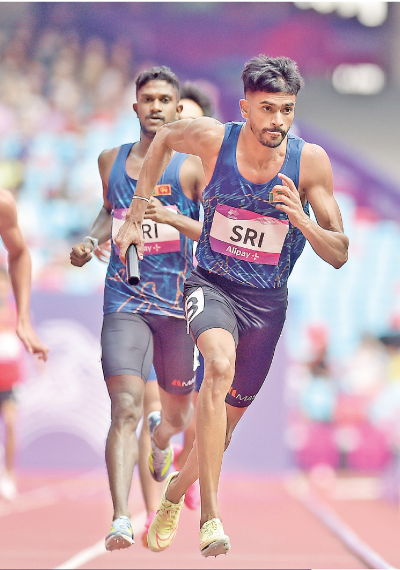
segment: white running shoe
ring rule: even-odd
[[[222,554],[226,554],[231,547],[229,538],[225,533],[220,519],[214,518],[205,522],[201,528],[200,533],[200,547],[201,553],[204,557],[215,556]]]
[[[129,547],[134,543],[134,539],[132,526],[129,518],[125,516],[121,516],[113,521],[110,532],[107,536],[105,540],[105,546],[106,550],[111,551],[119,549],[123,549]]]

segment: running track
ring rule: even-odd
[[[140,538],[144,515],[138,480],[135,475],[130,500],[136,530],[136,544],[126,550],[109,553],[104,550],[103,541],[110,525],[111,507],[105,471],[82,472],[23,472],[19,474],[19,497],[12,503],[0,501],[0,568],[15,569],[53,569],[57,568],[116,569],[135,568],[150,569],[212,568],[239,569],[303,569],[400,568],[400,521],[397,506],[380,499],[376,479],[347,478],[336,481],[309,482],[300,476],[264,477],[222,473],[219,494],[225,530],[231,539],[232,549],[226,556],[204,559],[198,551],[198,513],[183,508],[178,534],[170,549],[162,553],[152,553],[142,546]]]

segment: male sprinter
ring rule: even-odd
[[[348,259],[348,239],[343,232],[341,215],[333,194],[332,168],[326,152],[320,147],[288,133],[293,120],[297,94],[303,82],[295,62],[285,57],[273,58],[261,55],[249,61],[243,70],[244,98],[239,101],[244,122],[223,124],[211,118],[187,119],[162,127],[155,137],[144,162],[132,202],[116,240],[122,262],[130,242],[138,244],[139,257],[143,257],[143,239],[137,228],[141,223],[145,209],[143,198],[148,198],[172,151],[187,152],[201,157],[208,187],[203,192],[205,219],[196,254],[198,264],[185,284],[186,317],[190,331],[205,361],[205,372],[197,403],[195,444],[183,469],[168,476],[159,510],[148,532],[149,547],[156,552],[167,548],[175,536],[184,493],[198,476],[201,492],[200,549],[204,556],[225,554],[231,546],[223,528],[217,500],[217,493],[223,453],[229,442],[234,428],[260,389],[268,372],[285,319],[287,303],[287,280],[307,240],[318,255],[335,268],[340,268]],[[318,221],[312,222],[309,216],[310,204]]]
[[[146,239],[146,255],[141,264],[141,280],[136,288],[127,283],[125,267],[119,259],[119,250],[114,241],[106,278],[104,300],[104,317],[102,333],[102,366],[111,401],[111,425],[106,444],[106,460],[114,509],[113,522],[105,543],[108,550],[130,547],[133,537],[128,500],[134,466],[138,460],[138,447],[136,429],[143,412],[143,397],[147,378],[153,361],[159,384],[162,412],[150,415],[150,431],[152,438],[152,450],[149,462],[154,478],[159,481],[165,478],[173,457],[170,438],[184,429],[190,421],[193,409],[190,396],[194,385],[193,358],[193,342],[187,334],[182,304],[183,284],[192,267],[193,255],[193,239],[198,240],[202,224],[198,221],[200,196],[205,184],[203,171],[199,158],[175,153],[162,176],[154,182],[151,198],[137,199],[147,207],[146,218],[142,231]],[[141,141],[104,151],[99,158],[99,169],[103,185],[104,205],[88,236],[71,251],[71,262],[79,267],[88,261],[94,248],[108,239],[111,217],[113,239],[124,221],[126,212],[135,191],[138,176],[150,143],[161,126],[177,119],[180,113],[178,80],[168,67],[153,67],[141,73],[136,81],[137,101],[133,106],[141,125]]]

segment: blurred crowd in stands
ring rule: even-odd
[[[69,251],[71,246],[85,235],[102,203],[102,190],[97,168],[97,157],[103,149],[139,139],[139,125],[131,105],[135,102],[135,76],[144,68],[134,64],[130,46],[122,40],[108,45],[99,37],[92,37],[82,41],[76,33],[44,29],[38,36],[28,27],[21,27],[14,31],[0,30],[0,185],[11,190],[17,199],[20,220],[33,257],[34,287],[38,289],[87,293],[103,286],[104,268],[98,263],[88,271],[76,272],[69,265]]]
[[[287,386],[287,398],[290,414],[290,419],[287,438],[298,466],[307,469],[321,465],[370,473],[384,472],[397,466],[400,453],[400,330],[394,322],[393,329],[385,336],[377,337],[367,334],[361,339],[358,348],[347,361],[334,361],[329,358],[329,328],[320,324],[310,325],[308,329],[308,357],[302,362],[292,363]]]
[[[69,245],[84,234],[101,202],[101,190],[97,170],[97,156],[102,149],[112,145],[115,131],[120,135],[125,134],[125,124],[134,122],[132,116],[127,119],[133,101],[134,93],[129,53],[123,45],[114,45],[108,50],[100,38],[93,38],[81,45],[77,35],[47,29],[35,41],[29,28],[21,27],[10,35],[3,29],[0,36],[0,184],[13,191],[18,203],[20,220],[33,257],[35,287],[60,290],[72,289],[76,274],[68,283]]]

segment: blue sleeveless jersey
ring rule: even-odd
[[[236,159],[237,141],[244,122],[225,124],[225,134],[211,181],[203,192],[204,220],[203,230],[196,251],[196,255],[199,266],[211,272],[225,277],[232,281],[258,288],[276,288],[284,285],[304,247],[306,240],[302,233],[290,223],[286,214],[276,209],[270,202],[270,193],[275,185],[282,185],[281,179],[276,176],[265,184],[255,184],[245,179],[239,172]],[[280,172],[291,178],[297,188],[299,181],[300,156],[305,140],[288,133],[286,157]],[[304,207],[305,214],[309,215],[309,207],[307,202]]]
[[[166,224],[158,224],[150,220],[144,220],[142,226],[145,243],[144,259],[140,263],[141,280],[136,288],[126,282],[126,268],[119,258],[119,249],[113,241],[123,222],[136,187],[137,181],[129,177],[126,171],[126,160],[133,145],[132,143],[122,145],[111,170],[107,194],[107,198],[112,206],[112,244],[111,255],[105,281],[104,302],[104,314],[117,312],[158,314],[184,318],[182,303],[183,285],[193,266],[193,241],[179,233],[176,229]],[[199,204],[187,198],[182,190],[179,179],[179,173],[182,164],[188,155],[175,153],[153,192],[165,207],[197,220],[199,219]]]

